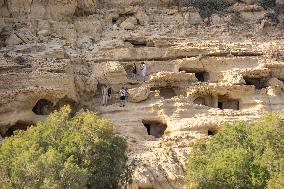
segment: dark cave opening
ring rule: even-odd
[[[227,96],[218,96],[218,108],[223,110],[225,109],[229,109],[238,110],[240,109],[239,104],[239,100],[235,99],[232,99]]]
[[[147,120],[143,120],[142,122],[144,126],[147,130],[148,135],[151,135],[155,137],[156,138],[161,138],[164,133],[167,127],[167,125],[162,123],[163,122],[155,121]]]
[[[209,73],[203,70],[194,69],[186,68],[180,68],[179,71],[180,72],[190,73],[194,73],[196,78],[197,78],[198,81],[203,82],[208,82],[209,80]]]
[[[268,78],[262,77],[254,77],[244,76],[243,78],[245,81],[247,86],[248,85],[254,85],[256,89],[261,89],[266,88],[266,84],[268,80]]]
[[[153,87],[149,90],[154,91],[158,90],[159,92],[160,97],[163,97],[165,99],[170,99],[176,96],[177,96],[177,94],[173,88],[169,87]]]
[[[208,133],[208,136],[215,136],[213,135],[217,134],[217,130],[211,129],[209,129],[207,133]]]
[[[206,107],[205,98],[203,97],[199,97],[197,98],[192,102],[195,104],[201,105],[205,105]]]
[[[13,126],[9,127],[9,128],[6,132],[4,136],[4,137],[8,137],[13,136],[15,131],[21,130],[25,130],[24,131],[28,129],[28,127],[29,127],[34,123],[22,121],[20,121],[16,122]]]
[[[38,100],[36,104],[33,108],[32,111],[37,115],[49,115],[53,110],[54,112],[54,107],[52,102],[48,100],[44,99],[39,99],[41,100]]]

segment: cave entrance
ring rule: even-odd
[[[39,99],[41,100],[38,100],[36,104],[33,108],[32,111],[37,115],[49,115],[53,110],[54,112],[53,103],[48,100],[44,99]]]
[[[218,96],[218,108],[224,110],[224,109],[228,109],[239,110],[239,100],[235,99],[230,99],[229,97],[225,96]]]
[[[196,78],[197,78],[198,81],[203,82],[208,82],[209,80],[209,73],[203,70],[193,69],[185,68],[181,68],[180,67],[179,72],[192,73],[194,73]]]
[[[217,102],[217,97],[215,97],[211,95],[206,95],[208,96],[201,96],[196,98],[193,102],[194,104],[203,105],[210,107],[216,108],[214,107],[216,107],[215,102],[217,103],[216,100]]]
[[[147,42],[145,41],[140,41],[132,39],[126,39],[125,42],[128,42],[132,44],[133,46],[133,47],[137,48],[142,47],[147,47]]]
[[[8,137],[13,136],[15,131],[20,130],[26,130],[34,123],[22,121],[18,121],[17,123],[16,121],[16,124],[10,127],[6,132],[4,136],[4,137]]]
[[[155,137],[156,138],[161,138],[164,133],[167,127],[167,125],[162,123],[163,122],[155,121],[147,120],[143,120],[142,122],[145,127],[146,127],[148,135],[151,135]]]
[[[72,111],[71,114],[75,113],[76,109],[76,102],[73,100],[67,97],[65,97],[58,100],[58,102],[54,105],[51,101],[44,99],[40,99],[33,108],[32,111],[37,115],[48,115],[53,112],[53,111],[58,110],[63,107],[63,106],[68,105],[70,106]]]
[[[170,99],[176,96],[177,96],[177,95],[174,89],[169,87],[153,87],[149,90],[151,91],[155,91],[158,90],[159,92],[159,96],[163,97],[165,99]]]
[[[154,189],[154,187],[140,187],[137,189]]]
[[[205,100],[205,98],[203,97],[199,97],[197,98],[193,101],[195,104],[202,105],[206,105]]]
[[[217,130],[213,129],[208,129],[207,134],[208,132],[208,136],[215,136],[213,135],[217,134]]]
[[[245,81],[247,86],[248,85],[254,85],[256,89],[259,89],[266,88],[266,84],[268,80],[268,78],[262,77],[254,77],[244,76],[243,78]]]
[[[125,39],[124,42],[127,42],[133,45],[133,47],[137,48],[146,47],[153,47],[155,46],[153,42],[154,41],[143,39],[139,39],[140,38],[136,39]]]

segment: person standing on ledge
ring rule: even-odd
[[[120,107],[124,107],[125,106],[126,94],[126,90],[124,88],[123,86],[119,93],[120,99]]]
[[[132,79],[136,79],[137,71],[137,67],[136,67],[135,63],[133,63],[132,70]]]
[[[103,106],[107,106],[108,91],[108,89],[106,85],[103,85],[102,88],[102,92],[101,90],[102,94],[102,104]]]
[[[113,102],[112,101],[112,97],[113,91],[111,87],[109,87],[108,90],[108,99],[110,106]]]
[[[147,70],[147,66],[143,61],[141,64],[142,80],[145,81],[146,80]]]

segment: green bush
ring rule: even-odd
[[[195,145],[194,146],[189,156],[187,164],[187,172],[186,181],[188,188],[220,189],[218,188],[227,189],[235,188],[242,189],[260,189],[264,188],[277,189],[284,188],[284,119],[279,115],[271,114],[251,123],[240,122],[230,125],[228,124],[224,125],[220,132],[214,136],[210,138],[208,142],[200,142]]]
[[[7,189],[27,188],[58,189],[66,188],[73,189],[82,189],[86,188],[103,189],[112,189],[121,188],[129,181],[130,171],[127,165],[126,147],[127,149],[126,141],[122,138],[113,134],[112,125],[108,122],[98,118],[91,112],[86,112],[78,115],[72,118],[69,116],[71,111],[69,106],[61,109],[61,110],[50,115],[47,120],[39,123],[35,126],[30,127],[27,131],[18,131],[14,136],[4,139],[0,144],[0,188]]]

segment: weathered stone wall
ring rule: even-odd
[[[191,145],[194,141],[208,138],[208,131],[216,133],[223,122],[241,120],[249,121],[268,112],[284,112],[284,71],[283,14],[264,9],[252,1],[235,2],[224,14],[213,14],[209,26],[208,19],[201,18],[197,9],[190,7],[177,8],[173,2],[166,0],[143,1],[139,0],[116,1],[102,0],[56,0],[48,1],[0,0],[0,134],[5,136],[10,128],[17,128],[17,123],[31,124],[46,118],[45,109],[53,110],[70,103],[76,112],[85,107],[110,120],[116,125],[116,132],[126,137],[129,143],[129,159],[137,159],[138,165],[134,175],[134,183],[129,187],[134,189],[143,188],[183,188],[184,167]],[[101,107],[100,89],[102,85],[111,86],[114,91],[113,105]],[[135,63],[140,74],[140,64],[143,60],[148,67],[147,81],[143,82],[139,74],[135,79],[131,75],[131,66]],[[128,91],[126,107],[118,107],[118,92],[121,87],[126,87]],[[166,129],[163,134],[163,129],[152,128],[156,136],[164,134],[160,139],[148,134],[147,127],[142,123],[157,123]],[[269,18],[268,13],[276,15],[277,20]]]

